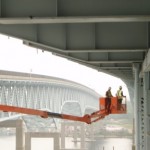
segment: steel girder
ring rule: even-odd
[[[120,2],[119,0],[113,1],[85,0],[79,1],[71,0],[32,0],[28,1],[24,0],[0,0],[0,33],[15,37],[23,40],[24,44],[44,50],[49,51],[60,56],[93,68],[99,71],[102,71],[119,77],[126,80],[133,80],[134,76],[132,74],[132,64],[139,62],[141,65],[149,48],[149,38],[150,32],[149,28],[150,14],[150,4],[149,0],[125,1]]]

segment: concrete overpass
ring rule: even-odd
[[[131,99],[133,99],[134,116],[135,124],[135,145],[137,150],[150,150],[150,144],[148,143],[150,136],[150,114],[149,109],[150,105],[149,101],[150,79],[149,73],[150,69],[150,49],[149,51],[150,43],[150,23],[149,25],[150,17],[150,0],[123,1],[117,0],[113,1],[103,0],[82,0],[78,1],[72,0],[32,0],[28,1],[24,0],[0,0],[0,33],[18,38],[23,40],[24,44],[52,52],[52,53],[90,67],[100,71],[114,75],[125,81],[129,89]]]

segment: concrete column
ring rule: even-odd
[[[81,138],[80,136],[81,140],[81,149],[85,149],[85,126],[82,122],[80,129],[81,127]]]
[[[65,123],[63,121],[61,124],[61,148],[64,149],[65,149]]]
[[[57,132],[54,136],[54,150],[60,150],[60,139],[59,141],[60,137],[58,133]]]
[[[74,138],[75,144],[77,142],[78,132],[77,128],[78,128],[77,122],[74,122]]]
[[[94,124],[91,124],[90,127],[90,137],[93,141],[94,139]]]
[[[139,95],[138,93],[139,89],[138,91],[139,87],[139,65],[138,63],[136,64],[137,63],[133,64],[134,72],[135,74],[134,79],[135,77],[134,84],[134,124],[135,136],[134,140],[135,138],[135,149],[137,150],[141,150],[139,149],[140,147],[140,140],[139,136],[140,138],[139,129],[139,104],[138,106],[139,102]]]
[[[31,150],[31,137],[29,132],[25,133],[25,150]]]
[[[17,120],[16,123],[16,150],[24,150],[24,135],[23,122],[22,120]]]

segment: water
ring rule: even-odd
[[[102,138],[95,141],[90,142],[86,142],[89,144],[87,144],[88,150],[132,150],[132,141],[131,139],[123,138]],[[53,139],[47,138],[34,138],[32,139],[31,150],[53,150]],[[15,150],[15,145],[16,147],[15,140],[15,136],[0,136],[0,149],[5,150]],[[66,141],[66,144],[69,144],[65,146],[68,148],[73,148],[74,143],[72,139]],[[78,145],[77,147],[79,148]]]
[[[0,146],[1,148],[0,149],[3,150],[15,150],[16,143],[14,142],[16,142],[15,137],[16,136],[8,136],[10,137],[6,136],[0,136]]]
[[[51,138],[32,138],[31,141],[32,145],[31,143],[31,150],[53,150],[53,139]],[[15,136],[0,136],[0,150],[16,150],[16,141]]]
[[[132,140],[127,138],[103,138],[99,139],[90,143],[88,147],[88,150],[132,150]]]

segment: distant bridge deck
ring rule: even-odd
[[[62,85],[67,85],[79,88],[80,89],[91,93],[92,92],[94,93],[92,94],[97,94],[98,97],[100,95],[93,90],[83,85],[76,82],[75,82],[68,80],[55,77],[43,75],[36,74],[30,73],[25,73],[10,71],[0,70],[0,80],[11,80],[30,81],[35,82],[33,81],[43,82],[52,83]]]

